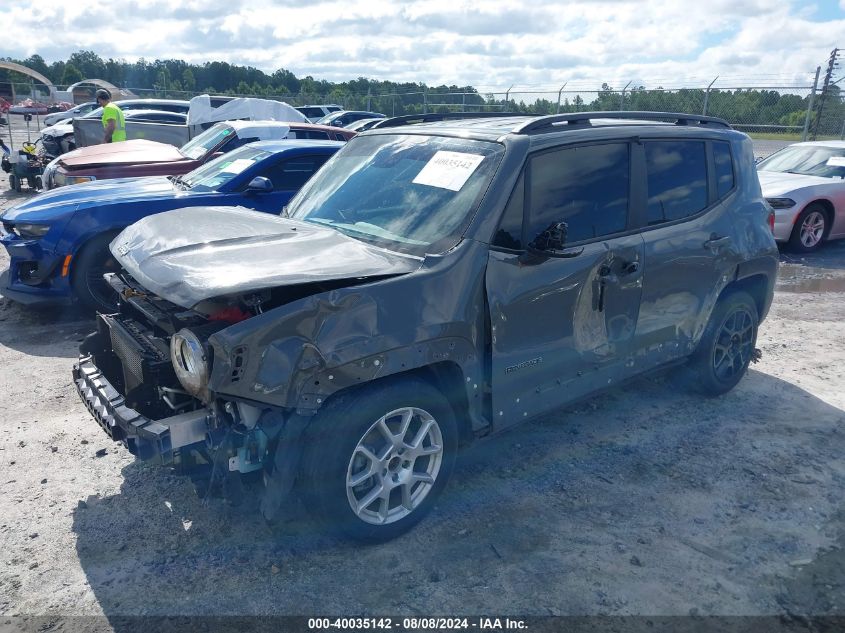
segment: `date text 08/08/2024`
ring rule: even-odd
[[[353,617],[349,618],[308,618],[308,630],[328,630],[332,629],[363,630],[373,629],[378,630],[469,630],[473,629],[484,630],[519,630],[528,628],[524,620],[506,618],[486,617],[462,618],[436,617],[407,617],[400,620],[387,617],[368,618]]]

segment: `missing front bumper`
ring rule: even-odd
[[[162,464],[174,464],[174,453],[187,446],[204,443],[209,427],[210,415],[206,408],[158,420],[153,420],[128,407],[123,396],[115,389],[93,362],[91,356],[81,356],[73,370],[74,380],[79,394],[92,416],[111,439],[122,442],[132,454],[143,460],[149,460]]]

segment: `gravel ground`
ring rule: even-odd
[[[677,391],[662,377],[642,379],[571,409],[560,411],[477,445],[463,455],[452,481],[432,515],[408,535],[384,545],[365,547],[318,536],[299,508],[273,530],[259,521],[249,499],[238,507],[216,499],[204,506],[187,481],[136,462],[123,448],[108,441],[77,398],[69,377],[79,341],[91,328],[91,319],[75,311],[32,311],[0,298],[0,552],[0,615],[351,614],[461,614],[842,615],[845,608],[845,381],[845,241],[809,257],[784,256],[774,307],[759,336],[762,359],[730,395],[708,400]],[[0,209],[20,199],[2,188]]]

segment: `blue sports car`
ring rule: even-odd
[[[251,143],[207,163],[183,176],[132,178],[100,181],[48,191],[1,214],[0,241],[9,253],[10,265],[0,278],[0,291],[6,297],[24,303],[67,303],[76,299],[89,308],[109,312],[114,306],[113,292],[102,276],[117,267],[108,247],[113,238],[126,227],[146,216],[179,208],[197,206],[238,206],[277,214],[314,172],[345,144],[336,141],[282,140]]]

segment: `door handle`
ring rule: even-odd
[[[632,261],[623,266],[622,271],[622,275],[630,275],[635,273],[640,270],[640,261]]]
[[[620,278],[628,276],[639,272],[640,268],[640,261],[633,261],[622,264],[618,274],[612,272],[611,266],[607,264],[603,264],[597,272],[597,294],[594,303],[594,307],[599,313],[604,311],[605,305],[607,286],[620,284]]]
[[[611,268],[607,264],[600,267],[598,273],[598,277],[603,284],[613,283],[617,283],[619,280],[618,276],[612,272]]]
[[[703,246],[708,249],[715,250],[721,247],[726,246],[731,243],[732,239],[731,236],[719,236],[712,234],[710,239],[704,242]]]

